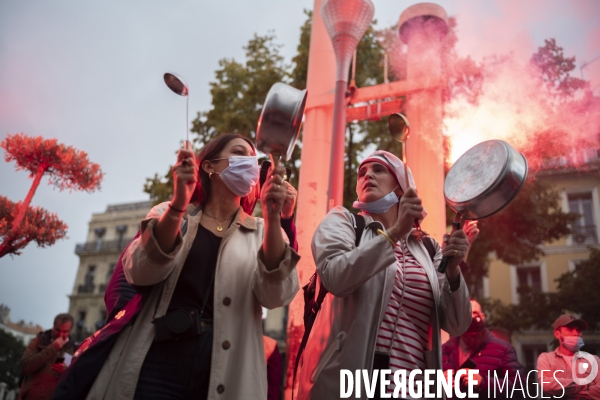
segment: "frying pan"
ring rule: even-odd
[[[184,79],[180,76],[174,73],[164,73],[164,80],[167,86],[175,93],[181,96],[186,97],[186,140],[184,144],[184,149],[192,150],[191,142],[189,140],[188,116],[189,104],[189,89],[187,84]]]
[[[454,164],[447,175],[444,185],[444,197],[448,204],[456,213],[453,223],[452,233],[461,228],[463,220],[476,220],[488,217],[498,212],[511,202],[519,192],[527,176],[528,166],[526,158],[503,140],[489,140],[476,145],[463,154]],[[444,273],[451,258],[444,256],[438,268],[439,272]]]

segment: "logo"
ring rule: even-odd
[[[572,360],[572,375],[574,382],[578,385],[586,385],[590,383],[594,380],[598,373],[598,363],[595,357],[587,352],[580,351],[575,353]]]

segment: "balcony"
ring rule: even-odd
[[[594,225],[588,225],[584,226],[572,226],[572,238],[574,244],[594,244],[598,243],[598,239],[597,235],[596,226]]]
[[[99,253],[119,253],[131,242],[133,238],[126,239],[109,241],[96,242],[97,241],[80,244],[76,244],[75,252],[77,255]]]
[[[91,284],[84,284],[82,285],[78,285],[78,288],[77,293],[80,294],[89,294],[94,293],[95,287],[95,285]]]

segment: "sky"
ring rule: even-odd
[[[302,9],[313,9],[311,0],[224,0],[216,2],[181,0],[176,1],[140,0],[120,1],[2,0],[0,4],[0,138],[16,133],[53,138],[88,153],[90,160],[100,164],[105,176],[100,190],[91,194],[55,190],[44,179],[31,202],[57,214],[69,226],[67,238],[44,250],[28,244],[21,256],[0,258],[0,302],[11,308],[11,321],[23,320],[49,328],[55,315],[68,310],[68,295],[72,293],[79,260],[74,252],[76,244],[85,242],[92,213],[104,212],[107,205],[148,200],[142,188],[146,178],[158,173],[162,175],[174,161],[180,141],[184,139],[185,99],[169,91],[162,79],[164,72],[175,72],[186,78],[190,91],[190,122],[199,112],[211,109],[210,84],[221,58],[243,60],[243,47],[255,33],[263,35],[273,31],[288,63],[294,55],[305,16]],[[458,21],[458,53],[480,59],[488,55],[514,53],[528,58],[547,38],[554,37],[568,56],[576,56],[576,76],[591,80],[595,93],[600,91],[600,0],[489,0],[446,0],[436,2]],[[0,161],[0,193],[15,202],[24,199],[31,183],[27,173],[15,171],[14,164]],[[404,0],[373,0],[378,27],[389,27],[397,22],[402,11],[417,1]],[[592,62],[580,71],[581,65]]]

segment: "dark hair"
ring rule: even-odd
[[[56,316],[54,320],[54,324],[53,327],[57,327],[62,324],[66,322],[71,322],[72,326],[74,322],[74,319],[70,314],[66,313],[61,313]]]
[[[227,133],[219,136],[207,143],[198,153],[196,157],[197,164],[199,167],[199,177],[194,194],[191,199],[192,204],[198,202],[202,209],[210,197],[211,191],[211,180],[207,172],[202,169],[202,163],[207,160],[212,160],[219,157],[220,153],[230,141],[238,138],[246,141],[255,151],[255,146],[249,138],[235,133]],[[252,192],[247,196],[241,199],[240,204],[246,213],[251,215],[258,198],[259,189],[257,184]]]

